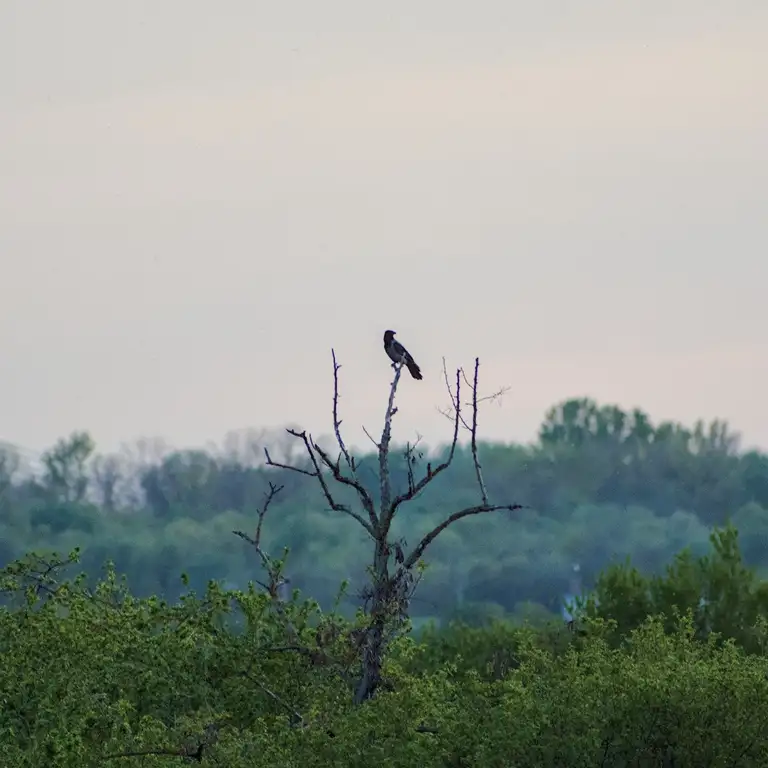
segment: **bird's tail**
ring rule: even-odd
[[[423,379],[420,368],[412,359],[406,360],[406,365],[411,375],[415,379],[419,380]]]

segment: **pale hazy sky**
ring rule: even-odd
[[[284,2],[174,0],[129,2],[5,0],[0,4],[0,439],[37,450],[75,429],[89,429],[105,451],[142,436],[163,436],[178,447],[220,440],[229,429],[299,423],[320,433],[329,430],[331,344],[342,360],[345,425],[357,443],[362,423],[378,429],[392,372],[380,344],[383,329],[394,328],[422,366],[424,382],[403,381],[398,437],[418,431],[434,443],[448,432],[435,407],[445,402],[440,359],[468,365],[480,355],[486,387],[512,385],[502,404],[483,415],[484,435],[494,439],[531,439],[547,407],[566,397],[585,395],[647,410],[655,419],[727,418],[747,443],[768,447],[768,7],[765,0],[532,1]]]

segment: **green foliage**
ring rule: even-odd
[[[645,621],[647,615],[662,616],[668,626],[682,615],[692,615],[697,637],[705,638],[714,633],[724,639],[731,639],[750,652],[762,652],[768,639],[764,622],[768,617],[768,583],[761,581],[753,570],[744,565],[738,543],[738,532],[730,526],[711,534],[711,553],[695,559],[687,549],[678,554],[662,575],[646,575],[628,564],[611,566],[597,578],[594,591],[585,604],[586,615],[593,618],[610,618],[615,621],[615,637],[622,637]]]
[[[765,659],[745,655],[733,645],[700,644],[694,639],[691,625],[683,622],[669,635],[659,621],[648,621],[631,635],[626,645],[613,650],[596,632],[583,647],[555,656],[540,650],[528,654],[515,674],[491,687],[485,687],[486,700],[478,696],[479,710],[467,712],[452,723],[450,729],[456,740],[457,764],[476,765],[506,764],[587,766],[672,765],[761,765],[768,755],[768,743],[764,728],[768,712],[760,701],[767,688]]]
[[[54,564],[33,555],[4,569],[0,589],[12,598],[13,608],[0,611],[0,698],[3,707],[0,716],[0,765],[99,765],[96,756],[114,752],[181,744],[211,723],[237,729],[252,724],[255,712],[264,726],[283,722],[286,710],[259,680],[268,679],[283,695],[303,707],[323,699],[325,683],[318,675],[317,685],[306,686],[305,659],[290,653],[266,653],[265,649],[283,642],[280,625],[267,596],[250,588],[247,592],[223,591],[212,581],[202,599],[188,592],[176,606],[153,597],[141,600],[132,596],[110,566],[94,590],[88,588],[83,574],[70,583],[52,576],[63,564],[77,560],[76,554]],[[317,607],[311,603],[285,605],[286,616],[302,633]],[[227,628],[235,606],[241,619],[240,632]]]
[[[287,624],[294,627],[303,645],[334,654],[345,646],[354,627],[337,615],[321,613],[314,602],[290,601],[279,612],[267,594],[255,590],[225,591],[212,582],[201,598],[189,591],[175,606],[153,597],[136,599],[110,566],[92,589],[85,578],[64,579],[61,569],[77,561],[77,553],[56,562],[33,555],[9,565],[0,575],[0,587],[10,603],[0,614],[0,766],[82,768],[110,765],[175,765],[185,756],[199,755],[201,765],[258,768],[277,766],[551,766],[755,766],[768,762],[768,657],[712,632],[702,637],[694,616],[647,618],[617,641],[616,619],[586,619],[583,633],[491,623],[480,629],[457,624],[396,641],[385,662],[383,691],[357,708],[351,705],[351,689],[340,670],[313,657],[283,649]],[[714,538],[708,573],[728,599],[749,603],[749,592],[728,590],[746,574],[737,567],[733,540],[727,531]],[[689,578],[680,567],[666,581]]]

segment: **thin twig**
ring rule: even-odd
[[[269,507],[273,499],[284,489],[284,485],[276,486],[270,480],[269,485],[269,490],[262,508],[258,512],[258,520],[255,538],[257,546],[260,546],[261,534],[263,522]]]
[[[395,513],[398,507],[403,503],[413,498],[421,491],[439,474],[448,468],[452,462],[454,457],[458,441],[459,427],[463,420],[460,403],[457,397],[456,401],[460,404],[455,409],[454,414],[454,427],[453,434],[448,456],[445,461],[438,465],[434,470],[428,465],[426,474],[409,490],[397,496],[391,505],[390,519]],[[457,395],[460,393],[460,370],[457,370],[456,379],[456,387]]]
[[[472,386],[472,416],[471,439],[471,450],[478,483],[481,494],[482,504],[487,507],[489,505],[487,493],[482,474],[482,471],[478,456],[477,445],[477,430],[478,402],[477,398],[479,363],[479,358],[475,358],[474,375]]]
[[[438,412],[452,420],[460,418],[461,423],[468,431],[470,428],[466,421],[459,415],[461,411],[459,377],[463,372],[462,368],[457,370],[456,396],[454,396],[448,376],[445,357],[443,357],[442,362],[443,373],[444,379],[449,396],[451,400],[451,410],[444,410],[438,407]]]
[[[265,500],[262,506],[257,512],[258,521],[254,537],[250,537],[242,531],[234,530],[233,533],[253,546],[260,558],[265,569],[269,573],[271,585],[280,574],[276,572],[274,562],[266,552],[261,548],[261,537],[263,522],[269,507],[274,498],[284,489],[284,486],[277,486],[269,481],[269,489],[265,496]],[[265,587],[271,592],[274,591],[269,587]]]
[[[483,402],[499,400],[507,393],[510,391],[511,387],[509,386],[504,386],[495,392],[491,394],[477,399],[478,404]]]
[[[366,427],[363,425],[362,429],[366,435],[378,451],[379,447],[380,449],[380,444],[376,441],[368,431]]]
[[[340,429],[342,423],[338,416],[338,403],[339,397],[338,372],[341,366],[337,362],[334,349],[332,349],[333,371],[334,386],[333,393],[333,418],[335,435],[340,449],[346,461],[347,465],[355,478],[356,473],[356,469],[354,460],[349,453],[342,437]]]
[[[443,358],[443,373],[445,382],[448,389],[451,400],[451,408],[436,408],[439,413],[453,422],[456,404],[450,384],[448,380],[445,358]],[[475,398],[478,405],[484,402],[500,400],[504,395],[510,391],[511,386],[503,386],[496,391],[489,395]],[[462,377],[469,388],[473,389],[463,369],[460,369]],[[466,430],[471,432],[471,426],[462,418],[462,425]],[[467,407],[471,407],[475,401],[473,397],[473,400],[464,403]]]

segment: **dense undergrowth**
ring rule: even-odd
[[[711,551],[702,559],[683,552],[663,576],[645,577],[626,564],[605,572],[572,629],[559,622],[535,628],[497,621],[474,627],[459,623],[433,625],[394,642],[386,658],[384,684],[373,700],[353,707],[350,682],[356,673],[355,623],[300,597],[278,604],[259,589],[226,592],[213,582],[203,596],[188,592],[178,604],[134,596],[109,567],[95,589],[84,578],[66,577],[77,555],[60,562],[31,555],[6,567],[1,578],[6,605],[0,611],[0,766],[83,768],[108,765],[167,766],[198,758],[199,764],[231,768],[267,766],[754,766],[768,765],[768,658],[765,654],[768,590],[741,561],[736,532],[727,528],[713,533]],[[299,640],[286,645],[287,627]]]

